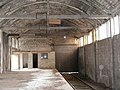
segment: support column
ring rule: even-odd
[[[115,90],[116,86],[115,88],[115,63],[113,55],[114,57],[114,46],[113,48],[114,42],[113,35],[111,25],[111,19],[110,22],[110,36],[111,40],[110,44],[111,42],[110,48],[111,46],[111,54],[112,52],[110,63],[111,61],[110,65],[111,69],[110,67],[112,80],[111,83],[112,85],[111,86],[113,90]],[[110,77],[110,79],[111,79],[111,78]]]
[[[28,69],[32,69],[33,67],[33,54],[32,53],[28,53]]]
[[[8,48],[9,50],[8,46],[9,48],[8,43],[8,35],[4,32],[0,32],[2,33],[1,36],[1,73],[9,71],[9,66],[8,53],[9,51]]]
[[[0,73],[3,73],[3,35],[2,31],[0,31],[0,35],[1,45],[1,53],[0,54],[1,54],[0,67]]]
[[[38,53],[38,68],[40,69],[41,57],[41,53]]]
[[[23,55],[24,54],[20,53],[20,69],[23,69]]]
[[[18,68],[20,71],[20,54],[18,54]]]

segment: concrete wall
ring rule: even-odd
[[[84,77],[86,73],[86,63],[84,57],[85,59],[84,54],[84,47],[80,47],[79,50],[78,61],[79,69],[79,73],[83,75]]]
[[[55,69],[55,52],[49,52],[48,55],[48,59],[41,59],[41,53],[38,54],[38,68],[43,69]]]
[[[111,49],[111,39],[110,38],[108,39],[102,40],[96,43],[96,63],[97,77],[97,82],[102,83],[103,83],[107,86],[111,87],[112,81],[111,83],[112,78],[110,78],[111,76],[111,71],[112,73],[111,66],[112,62],[111,61],[112,52],[111,51],[112,47]],[[105,67],[103,69],[99,68],[101,67]]]
[[[96,42],[92,44],[87,45],[81,48],[79,48],[79,73],[87,76],[96,82],[105,84],[106,86],[111,87],[112,87],[112,77],[113,79],[112,74],[112,55],[111,40],[109,37],[108,39],[102,40],[98,42]],[[101,68],[103,69],[100,69]]]
[[[114,76],[114,86],[116,89],[114,90],[120,90],[120,35],[116,35],[115,37],[114,35],[113,42],[113,46],[114,46],[113,50],[113,54],[114,62],[113,61],[114,66],[113,64],[114,70],[114,74],[113,72]]]
[[[78,61],[77,57],[78,49],[77,45],[58,45],[56,46],[55,47],[55,56],[56,64],[56,68],[60,71],[67,72],[65,71],[70,72],[78,71]]]
[[[86,70],[86,75],[90,78],[95,81],[96,80],[95,73],[95,56],[94,43],[86,46],[85,47],[85,56]]]

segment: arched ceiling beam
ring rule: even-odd
[[[47,2],[45,1],[39,1],[41,2],[36,2],[31,4],[23,5],[25,6],[18,7],[13,10],[12,9],[12,13],[11,11],[8,15],[10,15],[14,13],[14,12],[18,12],[16,11],[24,7],[26,7],[37,4],[43,4],[43,3],[47,4]],[[57,2],[50,1],[50,3],[63,5],[78,11],[83,13],[86,14],[86,13],[79,9],[75,7],[65,4]],[[22,19],[18,17],[19,18],[13,18],[14,19]],[[2,18],[5,19],[11,19],[9,18],[5,17],[7,18]],[[24,17],[23,19],[28,19]],[[11,18],[12,20],[12,16]],[[14,16],[13,15],[13,17],[14,17]],[[30,19],[31,19],[31,18],[30,17]]]
[[[72,16],[68,15],[64,16],[66,15],[56,16],[53,17],[55,17],[61,19],[84,19],[82,18],[89,19],[108,19],[109,17],[110,16],[105,17],[107,16],[87,16],[88,15],[86,13],[79,9],[73,6],[70,6],[70,5],[57,2],[50,1],[50,3],[64,5],[62,6],[66,6],[72,9],[76,10],[85,14],[86,14],[86,16],[83,16],[77,15],[78,16],[74,15]],[[31,18],[36,19],[36,17],[31,16],[33,17],[26,16],[28,17],[26,17],[22,16],[24,17],[19,16],[21,17],[17,16],[19,17],[15,16],[2,16],[4,17],[0,16],[1,19],[33,19]],[[26,7],[37,4],[41,4],[45,3],[45,4],[48,2],[44,1],[40,1],[42,2],[37,2],[30,4],[25,5],[21,7],[14,9],[11,13],[10,11],[9,15],[14,13],[15,12],[16,12],[20,9],[24,7]],[[38,16],[37,18],[40,19],[41,18],[41,19],[45,18],[47,18],[43,16],[43,18],[42,18],[40,17],[42,16]],[[54,16],[49,16],[49,18],[54,18],[52,17]],[[38,17],[39,17],[39,18],[38,18]]]
[[[92,1],[92,4],[90,1],[86,0],[87,1],[83,0],[78,0],[85,3],[91,7],[95,8],[93,7],[95,7],[101,11],[107,14],[109,13],[109,10],[104,6],[99,4],[99,5],[95,3],[94,5]]]

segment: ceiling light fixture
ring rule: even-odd
[[[64,36],[64,40],[65,39],[68,37]]]

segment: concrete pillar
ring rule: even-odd
[[[0,67],[0,73],[3,73],[3,34],[1,30],[0,31],[0,35],[1,47],[1,54]]]
[[[8,46],[9,48],[8,43],[8,37],[6,33],[4,32],[0,32],[2,33],[1,36],[1,40],[2,38],[1,43],[1,73],[6,72],[7,72],[9,68],[8,65],[9,64],[8,57],[8,50],[9,52],[8,48],[9,50]]]
[[[28,69],[32,69],[33,67],[33,54],[32,53],[28,53]]]
[[[8,58],[7,64],[8,66],[7,71],[11,71],[11,47],[9,45],[8,50],[8,55],[7,60]]]
[[[23,54],[21,52],[20,57],[20,69],[23,69]]]
[[[41,53],[38,53],[38,68],[40,69],[41,57]]]
[[[9,63],[9,71],[11,71],[11,61],[12,49],[12,39],[13,38],[9,37],[9,43],[8,41],[9,45],[9,53],[8,57]]]
[[[18,68],[20,71],[20,54],[18,54]]]

